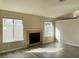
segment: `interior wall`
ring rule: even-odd
[[[48,20],[44,20],[47,19],[47,18],[39,16],[38,16],[27,14],[18,13],[9,11],[1,10],[0,11],[0,53],[6,51],[13,50],[26,47],[28,46],[25,46],[26,41],[24,44],[24,41],[15,42],[11,43],[2,43],[2,18],[4,17],[13,18],[22,19],[23,21],[24,28],[24,32],[25,34],[26,32],[26,30],[29,29],[41,29],[43,33],[43,28],[44,30],[43,26],[43,22]],[[43,43],[47,43],[52,41],[48,39],[44,39],[43,37]],[[25,37],[27,39],[26,35],[24,34],[24,39]],[[53,41],[53,38],[52,39]]]
[[[55,26],[57,27],[55,29],[58,29],[58,31],[59,33],[56,34],[56,39],[60,40],[62,42],[66,44],[69,44],[69,45],[78,46],[79,47],[79,19],[68,19],[68,20],[60,20],[60,21],[56,21],[56,23]],[[56,30],[55,30],[56,33]],[[58,36],[57,36],[58,35]],[[59,37],[58,37],[59,36]]]

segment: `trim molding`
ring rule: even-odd
[[[67,42],[62,42],[62,43],[73,46],[78,47],[79,47],[79,45],[77,44],[75,44]]]
[[[0,50],[0,55],[2,53],[6,53],[12,51],[14,51],[20,49],[24,49],[26,47],[20,47],[18,48],[12,49],[1,51]]]

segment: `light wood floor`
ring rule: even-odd
[[[63,48],[63,50],[55,52],[40,52],[38,53],[36,52],[29,53],[25,52],[30,50],[31,49],[35,49],[40,47],[32,47],[28,49],[17,50],[13,52],[6,53],[0,54],[0,58],[79,58],[79,48],[77,47],[72,46],[58,43],[57,42],[53,42],[55,43],[52,43],[41,46],[41,48]]]

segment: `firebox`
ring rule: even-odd
[[[41,42],[40,41],[40,33],[29,33],[29,44],[33,44]]]

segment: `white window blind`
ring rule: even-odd
[[[23,27],[22,20],[18,20],[14,19],[14,40],[17,41],[23,40]]]
[[[3,42],[13,42],[14,41],[13,38],[13,19],[9,19],[3,18]]]
[[[46,37],[53,36],[53,26],[52,22],[44,22],[44,36]]]
[[[3,18],[3,43],[6,43],[19,41],[23,40],[23,25],[22,20],[14,19]]]

